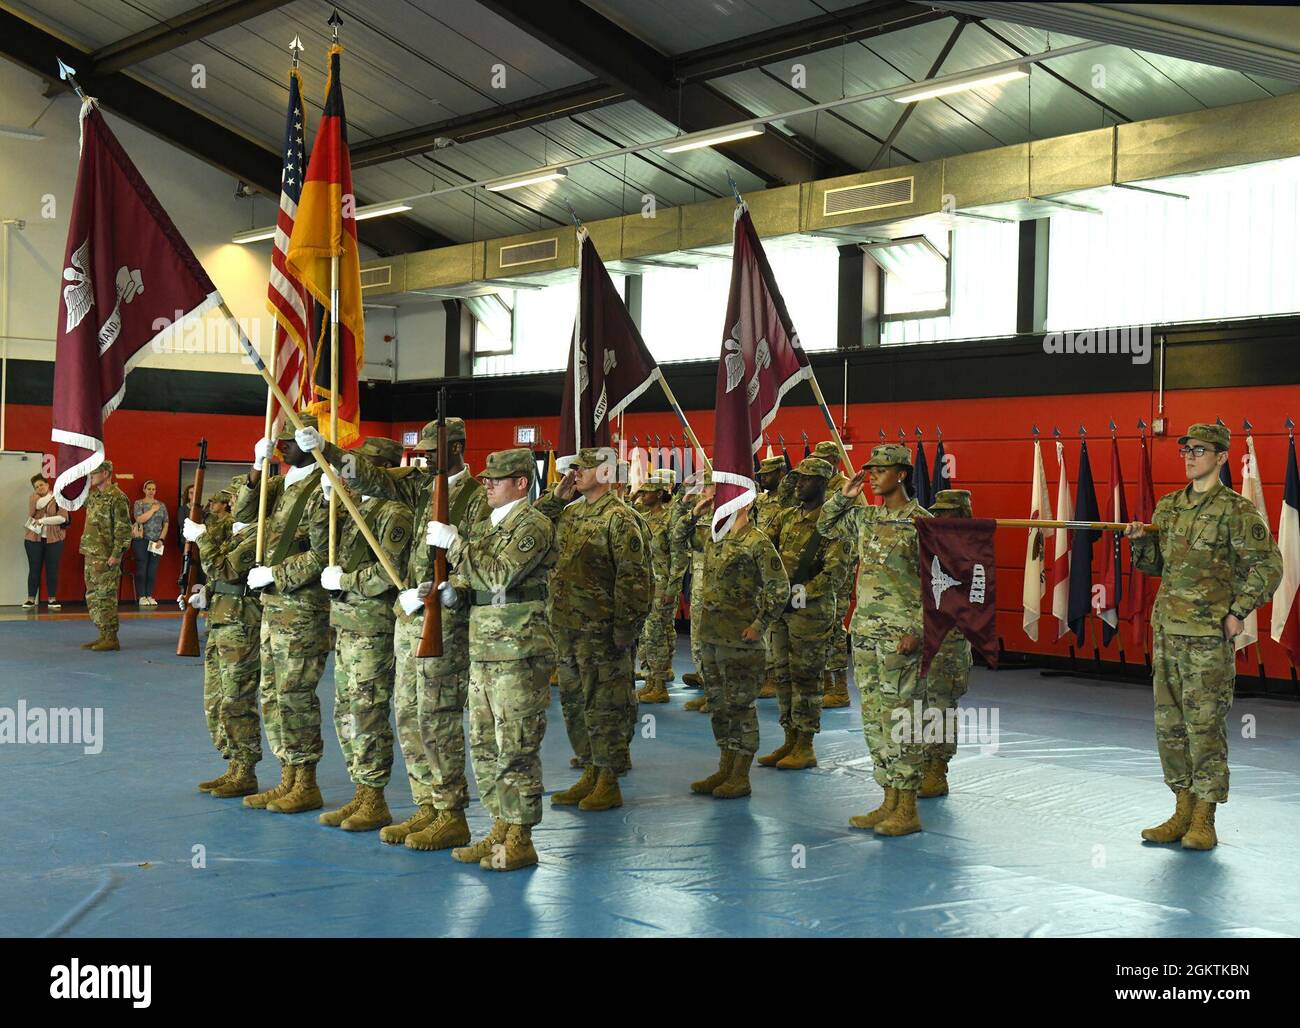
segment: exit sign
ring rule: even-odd
[[[538,428],[535,426],[515,426],[515,444],[518,446],[525,446],[530,447],[535,446],[538,441]]]
[[[405,431],[403,434],[403,442],[404,446],[409,447],[413,446],[417,444],[419,435],[418,431]]]

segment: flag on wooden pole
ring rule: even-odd
[[[1069,592],[1071,557],[1071,534],[1067,528],[1057,528],[1054,533],[1049,566],[1052,602],[1052,613],[1058,622],[1057,639],[1062,637],[1069,631]],[[1055,520],[1066,522],[1074,519],[1073,501],[1066,467],[1064,447],[1062,441],[1056,440],[1056,452],[1059,470],[1056,515]]]
[[[1038,641],[1038,624],[1042,611],[1042,600],[1046,593],[1045,558],[1046,542],[1043,529],[1030,529],[1027,543],[1022,596],[1023,606],[1023,628],[1030,639]],[[1050,514],[1050,501],[1039,439],[1033,441],[1033,474],[1029,518],[1036,520],[1046,520]]]
[[[1268,520],[1267,510],[1252,433],[1248,433],[1246,437],[1247,454],[1242,473],[1240,493],[1253,504],[1267,526]],[[1259,640],[1258,610],[1252,610],[1244,620],[1244,630],[1234,640],[1235,651],[1240,651]]]
[[[1283,501],[1278,524],[1278,542],[1283,562],[1282,578],[1272,600],[1271,638],[1282,645],[1287,652],[1293,665],[1300,664],[1300,471],[1297,467],[1295,440],[1292,433],[1289,442]]]

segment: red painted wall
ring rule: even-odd
[[[1130,505],[1138,466],[1137,419],[1152,421],[1156,409],[1153,393],[1126,393],[849,405],[846,438],[856,464],[864,462],[882,427],[892,441],[904,427],[913,446],[915,425],[924,429],[927,454],[933,460],[936,425],[942,428],[947,451],[955,457],[952,485],[972,490],[976,514],[988,517],[1025,517],[1028,512],[1032,468],[1031,427],[1036,423],[1042,432],[1044,461],[1054,507],[1058,471],[1050,430],[1059,425],[1065,438],[1067,468],[1073,491],[1077,481],[1080,423],[1088,427],[1094,480],[1099,493],[1105,492],[1110,460],[1109,419],[1115,419]],[[1168,437],[1153,441],[1153,470],[1156,498],[1185,484],[1175,440],[1190,422],[1221,417],[1233,430],[1233,481],[1239,485],[1244,447],[1243,418],[1251,419],[1271,528],[1275,531],[1283,484],[1287,439],[1283,424],[1288,414],[1300,419],[1300,390],[1289,386],[1178,391],[1167,393],[1165,414],[1172,429]],[[177,461],[195,455],[195,439],[207,435],[212,460],[248,460],[261,427],[261,417],[119,411],[107,423],[107,449],[118,471],[137,476],[124,489],[133,501],[140,494],[139,483],[152,476],[174,517],[179,490]],[[1021,628],[1021,600],[1026,532],[1007,529],[997,533],[998,630],[1007,650],[1068,655],[1068,640],[1032,642]],[[481,468],[489,451],[513,446],[516,425],[537,425],[543,442],[557,438],[558,418],[486,418],[469,422],[467,459],[474,470]],[[796,461],[802,454],[801,430],[815,443],[827,434],[817,408],[786,406],[769,434],[774,447],[779,431]],[[43,452],[49,447],[50,408],[10,406],[9,446]],[[628,414],[623,428],[627,437],[658,434],[666,446],[670,432],[680,441],[680,426],[671,414]],[[82,566],[77,550],[81,518],[74,515],[64,560],[65,598],[80,599]],[[1278,645],[1267,639],[1270,607],[1260,611],[1261,651],[1270,677],[1289,678],[1290,663]],[[171,539],[158,580],[158,598],[174,597],[180,558]],[[712,448],[713,411],[693,411],[687,414],[704,447]],[[401,436],[423,423],[365,423],[364,434]],[[1238,667],[1244,674],[1256,671],[1256,649],[1250,648]],[[1120,659],[1116,641],[1102,651],[1104,660]],[[1091,656],[1090,635],[1081,655]],[[1045,621],[1040,635],[1053,634]],[[1093,567],[1101,562],[1098,545]]]

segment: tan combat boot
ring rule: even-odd
[[[716,788],[729,778],[736,756],[736,752],[731,750],[720,750],[718,770],[704,779],[691,783],[691,791],[696,794],[711,795]]]
[[[95,640],[80,644],[80,648],[90,650],[100,643],[105,637],[104,633],[101,629]]]
[[[552,670],[549,679],[549,684],[553,687],[558,686],[558,670]]]
[[[791,726],[783,726],[784,740],[775,750],[768,754],[757,758],[758,765],[765,767],[774,766],[788,754],[794,747],[798,734]]]
[[[210,791],[209,795],[219,798],[249,797],[258,792],[258,785],[255,772],[255,765],[232,760],[230,776]]]
[[[670,701],[670,697],[664,679],[656,677],[648,679],[646,687],[637,694],[638,701],[646,703],[666,703]]]
[[[712,797],[724,799],[745,797],[751,795],[751,787],[749,773],[754,757],[752,753],[738,753],[734,754],[730,772],[726,780],[714,788],[712,792]]]
[[[687,701],[684,705],[685,709],[702,713],[709,713],[707,696],[700,696]]]
[[[1192,813],[1190,826],[1182,837],[1181,844],[1183,848],[1194,850],[1208,850],[1217,846],[1217,835],[1215,829],[1215,803],[1196,798]]]
[[[823,699],[823,709],[833,709],[847,707],[851,702],[848,689],[847,671],[842,670],[831,672],[826,672],[823,679],[825,688]]]
[[[319,823],[333,827],[341,826],[342,822],[355,812],[361,804],[364,786],[357,784],[353,796],[343,807],[322,813],[318,818]]]
[[[874,830],[877,835],[892,837],[910,834],[922,831],[922,826],[917,811],[915,790],[897,789],[897,802],[894,808],[886,818],[875,825]]]
[[[898,799],[898,792],[892,787],[886,787],[883,800],[881,805],[867,814],[854,816],[849,819],[850,827],[861,829],[870,829],[887,818],[896,807]]]
[[[1194,807],[1194,799],[1190,789],[1180,789],[1175,791],[1176,805],[1173,815],[1160,825],[1142,830],[1141,837],[1148,842],[1164,844],[1176,842],[1183,838],[1190,826]]]
[[[634,672],[634,679],[638,681],[645,681],[648,677],[647,671],[643,668]]]
[[[243,801],[243,806],[255,809],[263,809],[267,807],[268,803],[285,795],[291,790],[296,772],[296,768],[292,765],[281,763],[281,779],[279,784],[265,791],[251,795],[246,796]]]
[[[90,646],[89,649],[96,652],[117,651],[121,649],[116,632],[106,632],[102,638]]]
[[[598,772],[594,765],[588,765],[576,783],[567,790],[553,794],[551,801],[553,806],[577,805],[596,787]]]
[[[233,765],[228,762],[225,771],[216,778],[198,783],[198,789],[202,792],[208,792],[212,789],[220,785],[230,776]]]
[[[538,856],[531,842],[531,829],[526,826],[510,824],[504,843],[497,843],[490,853],[482,858],[479,863],[481,870],[510,871],[537,864]]]
[[[778,694],[777,685],[776,681],[770,677],[766,677],[757,695],[757,699],[765,699],[776,698]]]
[[[799,732],[793,748],[781,759],[775,764],[778,769],[788,770],[790,769],[799,770],[817,767],[817,759],[813,746],[813,732]]]
[[[693,671],[685,673],[682,678],[683,684],[692,688],[702,688],[702,678],[698,672]]]
[[[438,811],[430,804],[419,805],[415,812],[403,822],[385,827],[380,830],[379,837],[382,842],[390,844],[401,844],[410,833],[423,830],[431,824],[438,815]]]
[[[354,832],[373,831],[392,824],[392,816],[385,799],[384,789],[362,786],[362,795],[358,807],[342,821],[340,827],[345,831]]]
[[[611,768],[600,768],[595,787],[578,802],[578,808],[583,811],[601,811],[621,807],[623,803],[617,775]],[[512,825],[512,831],[519,827]]]
[[[423,829],[407,834],[404,841],[407,848],[424,851],[431,851],[463,846],[470,842],[471,834],[463,810],[448,810],[439,811],[436,818]]]
[[[947,776],[947,761],[943,760],[926,761],[923,765],[921,781],[918,793],[918,798],[933,798],[946,796],[949,791]]]
[[[293,814],[319,809],[323,806],[323,797],[316,783],[316,764],[304,764],[297,768],[292,789],[285,795],[267,803],[267,810],[280,813]]]
[[[451,853],[452,858],[460,862],[469,863],[478,863],[493,852],[494,846],[505,843],[507,833],[511,825],[507,822],[499,818],[494,821],[492,829],[478,842],[465,847],[454,848]]]

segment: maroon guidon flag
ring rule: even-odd
[[[712,531],[715,541],[727,535],[737,512],[755,499],[754,456],[761,444],[764,429],[775,419],[783,395],[801,381],[811,377],[811,370],[745,204],[740,203],[735,212],[731,284],[715,393],[715,437],[712,480],[716,489]]]
[[[104,458],[104,422],[121,402],[129,370],[170,334],[181,331],[186,321],[221,302],[221,297],[185,241],[106,124],[93,100],[86,100],[81,108],[81,153],[63,268],[54,375],[52,441],[59,445],[55,491],[58,504],[69,511],[82,507],[88,487],[88,476]]]
[[[996,668],[998,653],[995,618],[996,612],[996,564],[994,556],[995,519],[919,518],[913,522],[918,535],[924,630],[921,672],[924,676],[950,629],[955,628],[964,635],[992,668]]]
[[[578,230],[580,282],[579,302],[567,367],[560,420],[558,453],[563,457],[573,456],[583,447],[610,446],[609,422],[662,376],[585,229]]]

